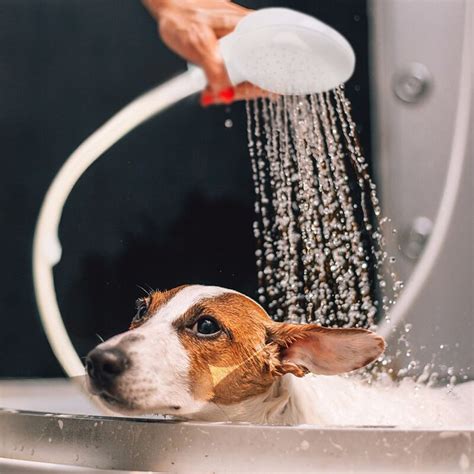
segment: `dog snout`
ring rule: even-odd
[[[129,362],[124,352],[117,348],[105,349],[95,348],[86,356],[86,369],[89,376],[94,382],[96,384],[101,386],[109,384],[114,381],[114,379],[125,371],[129,365]]]

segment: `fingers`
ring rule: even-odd
[[[217,37],[220,38],[230,33],[234,30],[241,19],[253,11],[233,3],[228,2],[224,2],[223,7],[214,6],[214,8],[200,11],[200,19],[205,21],[214,31]]]
[[[235,100],[244,100],[267,97],[268,98],[273,98],[277,96],[277,95],[269,91],[262,89],[255,85],[249,82],[244,82],[236,86]]]
[[[219,45],[216,35],[208,36],[205,46],[198,63],[203,69],[207,79],[209,92],[210,93],[217,98],[222,91],[228,91],[232,86],[223,60],[219,50]]]
[[[211,94],[217,95],[220,91],[228,89],[231,85],[223,60],[220,53],[218,40],[214,31],[210,26],[193,22],[183,23],[181,17],[171,12],[162,15],[159,26],[159,31],[162,39],[167,46],[184,58],[202,68],[206,76]]]
[[[226,88],[222,89],[216,93],[208,86],[201,94],[200,102],[202,106],[206,107],[207,106],[217,104],[228,104],[232,103],[235,99],[235,88],[231,86]]]
[[[231,87],[228,91],[225,90],[215,95],[212,90],[208,88],[201,93],[201,104],[205,107],[211,105],[228,105],[235,101],[244,100],[248,100],[265,97],[268,98],[274,98],[278,95],[262,89],[248,82],[244,82],[235,87]]]
[[[219,38],[233,31],[239,21],[251,11],[227,0],[142,0],[143,4],[152,14],[159,23],[159,31],[162,39],[169,48],[185,59],[201,67],[206,75],[208,86],[202,97],[203,105],[230,103],[237,99],[261,96],[262,92],[245,85],[240,85],[236,88],[232,87],[226,68],[219,49]]]

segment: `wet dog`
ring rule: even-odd
[[[269,423],[325,422],[316,409],[322,404],[306,400],[312,396],[315,377],[304,377],[310,373],[326,376],[345,373],[361,368],[377,359],[384,352],[385,344],[381,337],[366,329],[332,329],[313,324],[300,325],[274,322],[258,303],[235,291],[211,286],[189,285],[162,292],[154,292],[137,302],[137,313],[133,320],[129,331],[118,335],[99,345],[88,354],[86,361],[89,388],[110,410],[126,414],[169,414],[190,419],[246,421]],[[322,377],[327,380],[334,377]]]

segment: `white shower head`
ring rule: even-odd
[[[231,81],[235,85],[245,81],[251,82],[263,89],[282,95],[301,95],[328,91],[347,81],[354,71],[355,57],[353,49],[344,37],[326,24],[308,15],[285,8],[267,8],[253,12],[242,19],[232,33],[221,39],[220,48]]]

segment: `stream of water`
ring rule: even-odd
[[[254,233],[257,243],[256,257],[259,286],[259,302],[264,305],[275,320],[303,323],[313,322],[336,327],[374,327],[377,318],[386,317],[390,306],[395,302],[403,283],[397,279],[393,266],[395,259],[387,254],[383,225],[389,225],[389,219],[382,217],[375,185],[369,174],[369,167],[361,150],[351,112],[351,106],[342,87],[332,91],[308,96],[286,96],[270,99],[260,99],[247,103],[248,139],[256,195]]]

